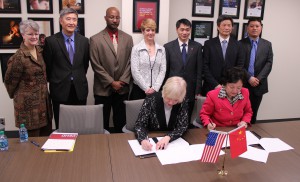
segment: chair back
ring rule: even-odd
[[[103,105],[86,105],[82,106],[74,105],[62,105],[61,103],[60,107],[59,120],[59,127],[58,131],[61,132],[75,133],[84,134],[99,134],[104,133],[103,122]]]
[[[126,129],[130,131],[134,132],[135,123],[136,123],[139,113],[144,101],[144,99],[139,99],[141,100],[136,100],[124,101],[126,109]]]
[[[201,96],[197,96],[196,98],[197,100],[195,102],[191,118],[191,123],[194,124],[196,122],[201,125],[202,125],[202,123],[199,116],[200,111],[202,108],[202,106],[205,101],[206,97]]]

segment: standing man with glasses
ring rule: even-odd
[[[246,69],[247,73],[247,83],[245,83],[245,87],[249,89],[251,106],[253,111],[253,115],[251,121],[253,125],[256,121],[257,113],[264,94],[268,92],[268,81],[267,79],[272,69],[273,59],[273,55],[272,46],[271,42],[259,37],[261,33],[262,29],[262,22],[260,18],[250,18],[248,21],[247,31],[249,37],[240,40],[240,42],[245,51],[245,64],[244,68]]]
[[[225,71],[230,68],[234,67],[238,67],[242,68],[244,64],[244,53],[240,44],[236,39],[230,36],[233,29],[233,20],[230,16],[222,15],[217,19],[217,27],[219,35],[216,37],[209,40],[205,41],[203,53],[204,65],[204,70],[203,68],[204,76],[204,82],[202,91],[202,95],[206,96],[207,92],[221,87],[220,81],[223,76]]]
[[[186,19],[179,19],[176,24],[176,31],[178,35],[178,38],[164,45],[166,52],[167,69],[165,79],[166,80],[171,77],[178,76],[183,77],[187,84],[186,99],[188,99],[188,107],[189,105],[188,116],[190,122],[191,116],[193,109],[195,101],[195,96],[201,94],[202,78],[202,46],[201,44],[189,39],[191,31],[192,25],[190,21]]]
[[[91,64],[94,71],[94,88],[93,86],[95,100],[95,104],[104,104],[104,128],[109,131],[109,122],[111,107],[113,110],[113,119],[114,127],[116,132],[122,132],[122,128],[125,124],[125,105],[123,101],[128,99],[129,87],[129,83],[131,78],[130,61],[131,50],[133,46],[133,41],[131,36],[120,30],[118,28],[120,21],[120,13],[118,9],[114,7],[111,7],[106,10],[106,16],[104,16],[107,25],[106,28],[90,38],[90,50]]]
[[[62,27],[62,31],[45,39],[45,44],[43,54],[46,65],[47,73],[47,77],[50,84],[50,95],[52,99],[55,122],[57,129],[59,126],[59,110],[60,104],[71,105],[86,105],[86,103],[88,92],[88,82],[86,76],[89,64],[89,42],[87,38],[75,32],[78,21],[78,15],[77,11],[71,8],[67,8],[62,10],[61,9],[59,21]]]

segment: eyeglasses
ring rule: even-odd
[[[24,34],[30,37],[35,37],[33,36],[39,37],[39,33],[32,33],[28,34]]]
[[[122,17],[117,17],[119,16],[115,17],[112,16],[107,18],[110,20],[120,20],[121,18]]]

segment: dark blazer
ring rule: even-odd
[[[261,38],[259,38],[259,40],[256,55],[254,69],[254,76],[259,79],[260,83],[259,86],[255,87],[251,87],[249,83],[248,82],[244,85],[248,88],[253,90],[255,94],[255,95],[259,96],[264,94],[268,92],[268,82],[267,78],[271,71],[273,62],[273,54],[271,42]],[[246,69],[247,73],[247,81],[250,77],[248,71],[249,64],[250,60],[251,48],[252,48],[251,43],[249,38],[245,38],[241,40],[240,41],[240,42],[245,52],[245,63],[244,68]]]
[[[166,123],[164,104],[161,92],[157,92],[146,97],[142,106],[135,125],[135,129],[138,141],[140,142],[147,138],[148,134],[148,131],[171,131],[166,135],[171,137],[170,142],[182,136],[185,131],[187,130],[189,122],[188,121],[188,105],[185,99],[181,104],[177,104],[172,107],[172,109],[168,125],[168,127]]]
[[[210,40],[205,41],[203,54],[204,68],[203,70],[204,74],[204,79],[203,90],[202,95],[206,96],[207,92],[214,89],[218,84],[220,84],[224,71],[228,69],[228,68],[235,67],[237,66],[242,68],[244,65],[244,53],[242,48],[239,42],[233,38],[231,37],[230,37],[226,52],[225,59],[223,58],[222,49],[219,37],[218,36]]]
[[[86,76],[87,71],[89,64],[89,42],[87,38],[75,32],[75,53],[73,62],[73,66],[70,62],[67,50],[62,33],[60,32],[45,39],[45,43],[44,50],[43,54],[46,65],[47,75],[48,80],[50,84],[50,94],[52,99],[59,102],[64,102],[68,100],[69,93],[71,86],[71,77],[73,77],[73,81],[77,95],[79,100],[86,100],[88,93],[88,84]]]
[[[188,45],[188,50],[187,54],[186,65],[183,64],[183,62],[181,52],[179,45],[178,39],[175,40],[170,42],[164,45],[166,52],[167,69],[166,72],[165,80],[173,76],[179,76],[184,78],[187,83],[187,92],[186,97],[191,101],[195,100],[195,95],[201,93],[202,83],[202,45],[192,40],[189,40]]]

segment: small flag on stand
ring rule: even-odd
[[[220,132],[213,130],[211,130],[207,138],[202,156],[200,160],[202,162],[206,162],[215,163],[217,160],[220,153],[221,148],[225,138],[226,138],[227,134],[227,133]]]
[[[231,158],[235,158],[242,154],[243,153],[247,151],[246,131],[245,126],[241,126],[236,129],[229,132],[230,148]]]

